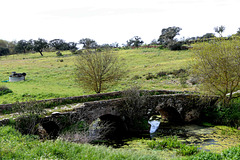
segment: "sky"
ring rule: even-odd
[[[116,42],[120,44],[125,44],[127,40],[135,36],[140,36],[145,43],[150,43],[153,39],[157,39],[161,34],[161,29],[174,26],[182,28],[177,39],[201,36],[207,33],[214,33],[214,27],[222,25],[226,27],[223,36],[235,34],[240,26],[239,16],[240,12],[239,8],[240,4],[240,0],[1,0],[0,3],[0,38],[9,41],[14,41],[43,38],[49,41],[53,39],[63,39],[68,42],[77,42],[83,38],[90,38],[95,40],[98,44],[111,43]]]

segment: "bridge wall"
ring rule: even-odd
[[[160,113],[163,117],[167,118],[171,121],[175,121],[190,122],[194,121],[198,119],[202,108],[213,105],[217,101],[217,97],[203,97],[198,95],[188,94],[171,94],[167,95],[158,95],[150,96],[147,103],[147,108],[145,116],[146,118],[150,118],[152,116]],[[102,116],[107,115],[112,115],[121,117],[124,116],[120,111],[121,108],[124,104],[124,100],[120,98],[117,99],[107,100],[89,102],[85,102],[83,106],[76,108],[71,112],[59,113],[54,113],[51,115],[44,118],[43,121],[54,121],[59,127],[61,129],[78,121],[83,120],[87,121],[89,124],[93,121]],[[8,120],[0,121],[0,125],[8,124]]]
[[[150,96],[147,103],[145,118],[149,118],[153,115],[160,114],[171,121],[175,121],[190,122],[197,120],[199,118],[201,110],[205,107],[211,106],[217,101],[217,97],[203,97],[198,95],[182,94],[173,94],[171,95],[158,95]],[[124,104],[124,100],[119,98],[119,99],[106,100],[89,102],[84,103],[84,106],[75,109],[72,113],[72,115],[77,115],[89,123],[104,115],[111,114],[109,115],[121,116],[119,117],[125,116],[119,111]],[[56,114],[51,117],[56,117],[59,115]],[[66,113],[58,114],[61,116]]]
[[[43,103],[49,107],[56,106],[63,104],[82,103],[82,102],[93,101],[101,100],[105,99],[109,99],[120,98],[123,92],[122,91],[118,91],[116,92],[102,93],[96,94],[79,96],[63,98],[59,98],[42,100],[36,101],[36,103]],[[171,94],[186,93],[190,93],[192,92],[184,91],[180,91],[162,90],[144,90],[142,91],[146,91],[151,94],[163,95],[164,94]],[[14,105],[15,104],[0,104],[0,114],[2,114],[7,111],[10,111]],[[21,102],[20,104],[24,105],[25,104],[29,102]]]

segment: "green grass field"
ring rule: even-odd
[[[89,94],[94,94],[94,92],[83,90],[80,85],[75,82],[74,73],[76,55],[72,55],[70,51],[65,51],[61,57],[57,57],[55,52],[45,52],[43,58],[39,53],[31,54],[33,53],[15,55],[0,57],[0,82],[0,86],[6,86],[14,92],[0,96],[0,104],[11,103],[18,101],[26,101],[36,99],[36,100],[63,97],[77,96]],[[171,71],[181,69],[187,69],[188,63],[191,59],[191,51],[177,51],[161,50],[153,48],[148,49],[134,49],[113,51],[115,55],[116,53],[124,63],[128,73],[116,84],[109,87],[105,92],[120,91],[130,87],[130,86],[135,85],[141,86],[142,89],[158,89],[181,90],[192,90],[195,88],[187,85],[184,89],[179,82],[179,78],[173,77],[169,77],[146,80],[146,77],[148,73],[156,74],[162,71]],[[14,71],[18,73],[24,72],[27,73],[26,81],[10,83],[2,82],[1,81],[8,80],[9,75]],[[63,59],[63,62],[59,61]]]

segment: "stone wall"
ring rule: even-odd
[[[96,94],[79,96],[63,98],[59,98],[42,100],[36,101],[38,103],[45,103],[50,107],[59,105],[63,104],[80,103],[89,101],[93,101],[105,99],[112,99],[121,97],[122,91],[116,91],[118,92],[113,92]],[[151,94],[173,94],[182,93],[186,93],[187,91],[184,92],[180,91],[162,90],[146,90]],[[1,114],[7,111],[10,111],[14,105],[15,104],[0,104],[0,114]],[[22,102],[19,104],[24,104],[28,102]]]
[[[166,94],[162,95],[154,95],[149,97],[147,104],[147,108],[145,118],[149,119],[153,115],[160,114],[164,117],[169,119],[169,121],[180,122],[191,122],[196,121],[199,117],[202,108],[213,105],[217,101],[218,97],[205,97],[193,94]],[[124,117],[120,111],[119,111],[124,104],[124,100],[121,98],[116,98],[118,99],[102,100],[98,101],[86,102],[81,107],[77,108],[70,112],[66,112],[62,113],[56,112],[42,119],[43,124],[56,124],[60,130],[67,126],[75,123],[78,121],[83,120],[89,123],[89,124],[98,118],[105,115],[111,115],[115,116]],[[0,121],[0,126],[3,125],[8,124],[10,120],[7,119]]]

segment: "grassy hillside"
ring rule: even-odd
[[[33,53],[15,55],[0,57],[0,86],[6,86],[14,92],[0,96],[0,104],[7,103],[11,103],[17,101],[26,101],[32,99],[37,99],[35,100],[62,97],[76,96],[90,94],[94,94],[94,92],[83,90],[74,80],[74,66],[76,55],[72,55],[70,51],[62,52],[64,56],[58,57],[56,56],[56,52],[49,52],[43,53],[43,58],[39,53],[31,54]],[[136,84],[142,87],[142,89],[160,89],[183,90],[192,90],[192,86],[184,86],[187,88],[183,88],[179,81],[179,78],[167,76],[155,79],[155,78],[147,80],[146,78],[149,72],[155,75],[159,72],[164,71],[171,71],[181,69],[185,69],[188,67],[188,63],[191,57],[191,51],[177,51],[161,50],[153,48],[148,49],[135,49],[114,51],[114,54],[117,54],[125,64],[125,66],[128,71],[125,77],[115,85],[109,86],[109,89],[104,92],[124,90],[132,85]],[[1,81],[7,80],[12,71],[19,72],[27,72],[26,81],[23,82],[7,83]]]

